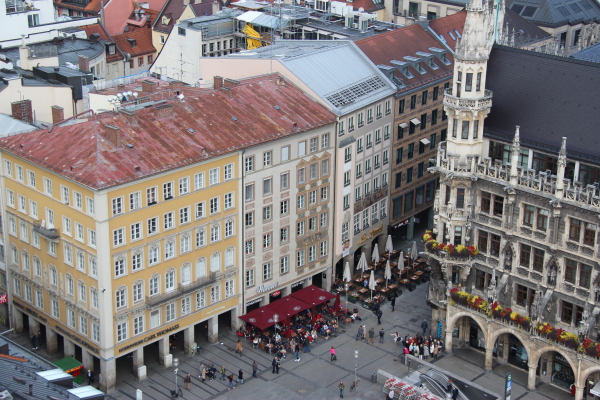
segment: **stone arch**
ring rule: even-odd
[[[457,321],[461,318],[466,316],[472,318],[476,322],[483,332],[486,345],[489,343],[488,325],[484,318],[466,311],[460,311],[450,317],[448,321],[446,321],[446,331],[452,332],[455,325]]]
[[[569,354],[562,349],[556,346],[546,346],[531,352],[531,354],[528,353],[530,365],[537,366],[542,355],[548,352],[552,352],[553,351],[558,353],[568,361],[569,365],[575,374],[577,370],[577,363],[573,363],[573,362]]]
[[[526,348],[528,355],[534,351],[528,346],[529,342],[528,340],[524,338],[522,333],[516,332],[515,330],[508,328],[499,328],[501,329],[496,329],[490,333],[490,343],[494,343],[500,335],[507,333],[514,335],[521,343]]]
[[[600,365],[594,365],[582,371],[576,379],[576,383],[575,383],[577,387],[584,387],[586,383],[588,376],[595,372],[599,372],[600,370]]]

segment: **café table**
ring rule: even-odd
[[[409,277],[409,279],[416,283],[421,277],[419,276],[421,275],[418,275],[414,274]]]
[[[384,279],[380,278],[376,278],[378,279],[375,279],[375,282],[378,284],[382,284],[380,283],[384,282]]]
[[[399,283],[402,285],[407,285],[409,282],[410,281],[406,278],[402,278],[404,279],[399,280]]]
[[[361,293],[359,294],[364,294],[368,292],[368,289],[366,288],[360,288],[362,289],[358,289],[357,292]]]

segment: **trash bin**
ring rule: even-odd
[[[372,373],[372,383],[377,383],[377,373]]]

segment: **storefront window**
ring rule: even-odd
[[[553,373],[551,379],[552,383],[567,389],[574,383],[574,376],[573,372],[566,359],[559,354],[555,353],[553,365]]]

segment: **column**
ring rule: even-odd
[[[208,324],[208,339],[209,343],[213,344],[217,342],[218,340],[218,316],[214,316],[206,321]]]
[[[141,380],[146,378],[146,367],[144,364],[144,347],[142,346],[132,352],[133,368],[133,373],[137,378]]]
[[[493,363],[493,343],[486,343],[485,362],[485,367],[484,365],[485,372],[490,372],[492,371]]]
[[[507,364],[508,362],[508,354],[510,350],[510,346],[508,338],[508,334],[503,334],[499,336],[498,341],[499,349],[500,351],[500,345],[502,349],[502,354],[498,353],[498,359],[499,363],[503,364]]]
[[[159,363],[165,367],[169,368],[172,364],[172,354],[170,354],[169,339],[168,335],[164,335],[166,336],[161,339],[160,338],[158,342],[159,352]]]
[[[434,226],[434,214],[435,214],[433,206],[429,208],[428,215],[427,227],[429,228]]]
[[[536,389],[536,371],[537,365],[533,364],[528,364],[529,369],[528,373],[528,377],[527,390],[530,391],[535,391]]]
[[[49,355],[56,354],[58,351],[57,333],[53,330],[47,327],[46,328],[46,332],[45,336],[46,344],[46,350]]]
[[[452,354],[452,344],[453,336],[452,338],[453,328],[448,325],[449,321],[447,319],[446,323],[447,325],[446,329],[445,346],[447,356]]]
[[[184,350],[185,354],[191,354],[191,351],[195,345],[194,328],[193,324],[192,326],[188,327],[183,330],[184,342],[183,347],[184,345]]]
[[[30,315],[28,319],[29,323],[29,337],[31,338],[32,335],[37,335],[40,330],[40,323],[32,317]]]
[[[22,333],[24,329],[23,313],[17,309],[13,306],[12,308],[13,314],[13,327],[16,333]]]
[[[75,355],[75,344],[71,341],[65,337],[63,337],[64,345],[64,357],[74,357]]]
[[[233,331],[237,331],[240,327],[242,322],[241,321],[238,317],[239,315],[239,310],[236,306],[236,308],[232,309],[230,313],[231,315],[231,326]],[[290,292],[291,294],[291,289]]]
[[[104,392],[113,392],[116,388],[116,361],[113,357],[110,361],[106,361],[100,358],[100,373],[99,378],[100,390]]]
[[[580,386],[576,386],[575,391],[575,397],[574,395],[575,400],[584,400],[584,387]]]
[[[407,240],[409,241],[413,239],[414,233],[414,216],[409,218],[409,222],[407,226]]]
[[[87,372],[87,370],[94,370],[94,366],[93,362],[94,356],[89,352],[85,349],[82,348],[82,362],[85,372]]]

